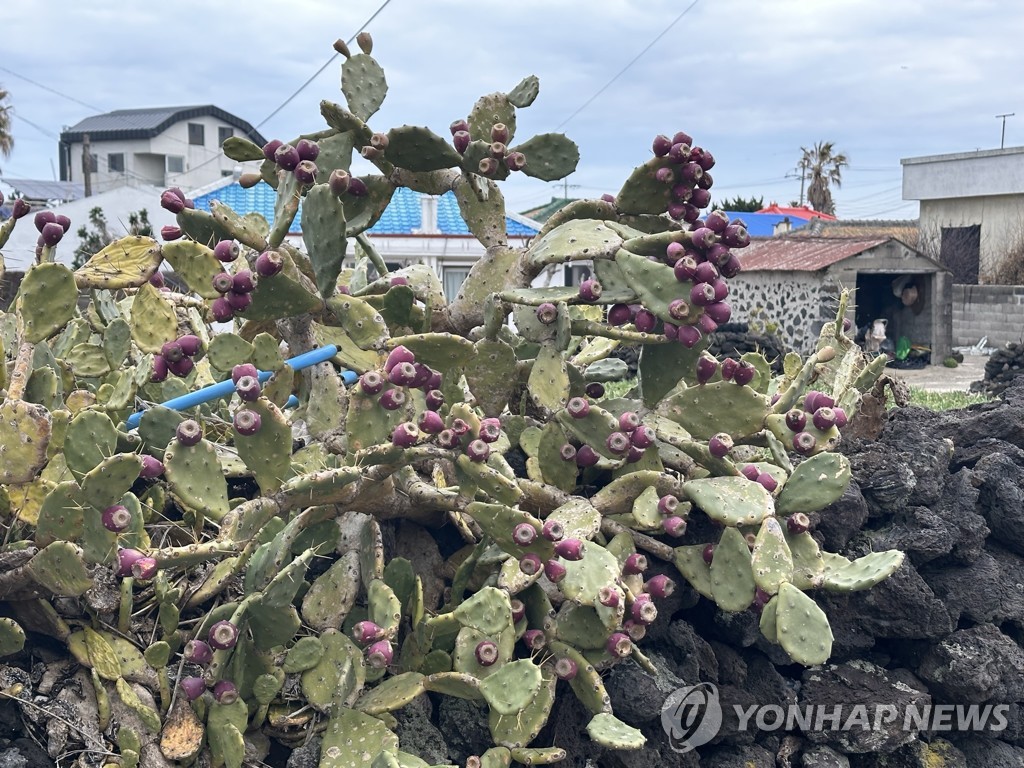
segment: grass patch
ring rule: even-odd
[[[958,391],[940,392],[924,390],[920,388],[911,387],[911,404],[936,411],[944,411],[964,408],[976,404],[987,402],[993,399],[989,394]]]

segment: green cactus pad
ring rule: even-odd
[[[795,662],[808,666],[822,664],[827,661],[831,653],[833,638],[827,617],[818,605],[802,591],[790,584],[784,583],[779,590],[776,614],[776,628],[778,643]]]
[[[144,703],[129,683],[122,678],[118,678],[115,683],[115,687],[119,696],[126,707],[134,711],[148,728],[155,733],[159,731],[161,726],[161,720],[159,714],[153,709]],[[229,768],[242,768],[240,759]],[[241,742],[240,733],[237,741]],[[239,758],[242,752],[238,752]]]
[[[142,463],[138,455],[133,453],[120,453],[106,458],[81,479],[82,496],[92,505],[101,510],[120,501],[123,495],[129,491],[141,471]]]
[[[245,162],[257,161],[262,162],[265,158],[264,152],[260,146],[247,138],[235,136],[229,136],[221,145],[221,149],[228,158],[240,163]]]
[[[529,75],[521,80],[507,95],[507,99],[514,107],[521,108],[530,107],[539,94],[539,79],[533,75]]]
[[[431,692],[473,701],[482,701],[483,697],[479,690],[479,680],[469,674],[449,671],[431,674],[424,678],[423,683],[424,689]]]
[[[399,709],[407,705],[417,697],[425,692],[424,682],[425,676],[418,672],[406,672],[388,678],[363,694],[355,703],[354,708],[367,714],[374,715]]]
[[[324,649],[323,654],[316,665],[301,673],[300,682],[303,694],[312,706],[323,712],[330,711],[333,706],[348,706],[365,684],[365,667],[362,652],[347,636],[337,629],[326,629],[319,636]]]
[[[755,585],[767,593],[773,595],[777,593],[782,583],[793,581],[794,561],[782,528],[775,517],[764,518],[757,536],[752,554],[752,566]]]
[[[18,653],[23,649],[26,641],[25,633],[21,626],[11,618],[2,617],[0,620],[0,658]]]
[[[529,258],[532,264],[540,266],[589,259],[599,260],[612,258],[621,248],[622,238],[603,221],[586,219],[573,219],[548,232],[531,245]]]
[[[381,314],[363,299],[348,295],[332,297],[327,303],[329,308],[345,331],[359,348],[365,350],[379,348],[386,342],[389,336],[388,329]]]
[[[426,127],[405,125],[391,130],[387,134],[389,141],[385,154],[386,158],[396,166],[415,172],[423,172],[456,167],[460,164],[462,157],[449,142]]]
[[[722,431],[737,439],[759,431],[768,413],[768,403],[765,397],[747,386],[739,386],[730,381],[719,381],[700,386],[694,386],[671,391],[657,408],[658,412],[679,424],[697,438],[706,439]]]
[[[586,727],[587,734],[593,741],[606,748],[620,750],[633,750],[640,749],[646,744],[646,739],[640,730],[627,725],[609,713],[601,713],[594,716]]]
[[[485,417],[498,417],[507,406],[516,384],[516,356],[511,346],[504,341],[483,339],[475,343],[475,355],[465,366],[463,370],[467,383]]]
[[[537,694],[543,683],[542,670],[531,660],[525,659],[508,663],[480,682],[480,691],[493,712],[503,715],[511,715],[526,709]]]
[[[68,425],[64,443],[64,457],[68,467],[76,478],[80,479],[104,460],[115,453],[117,445],[117,430],[108,416],[97,411],[80,411]]]
[[[501,590],[491,587],[484,587],[455,608],[454,613],[455,618],[464,626],[472,627],[486,634],[497,634],[512,624],[512,614],[508,595]]]
[[[259,280],[255,290],[252,294],[252,303],[245,313],[245,319],[256,322],[298,315],[316,310],[322,306],[322,302],[315,292],[306,288],[297,269],[293,266],[286,266],[285,270],[272,277]]]
[[[621,381],[629,378],[629,365],[622,360],[617,358],[608,358],[589,364],[584,371],[584,379],[589,382],[606,382]]]
[[[619,211],[626,214],[662,214],[672,200],[671,195],[672,184],[659,181],[656,177],[656,172],[662,168],[670,168],[673,162],[667,157],[655,157],[634,169],[616,196],[615,204]]]
[[[510,715],[501,715],[492,708],[488,720],[492,738],[496,744],[513,749],[525,747],[537,737],[547,721],[553,705],[557,678],[546,671],[542,671],[542,683],[536,695],[526,707]]]
[[[764,637],[772,644],[778,644],[777,611],[779,600],[778,596],[773,596],[763,607],[759,622],[759,629]]]
[[[303,620],[314,629],[320,631],[330,627],[340,628],[354,605],[360,589],[359,552],[349,552],[332,565],[326,572],[317,577],[303,598],[301,612]]]
[[[253,476],[264,494],[278,490],[284,482],[291,478],[293,474],[291,463],[291,428],[280,409],[263,396],[256,401],[246,404],[246,408],[258,414],[261,418],[261,425],[259,431],[252,435],[243,435],[234,430],[234,443],[239,456]]]
[[[789,533],[788,528],[783,530],[794,562],[792,583],[800,589],[804,590],[821,587],[825,571],[824,554],[820,549],[817,542],[809,532],[795,534]]]
[[[682,490],[685,496],[713,520],[726,526],[758,525],[767,517],[773,514],[774,508],[771,494],[759,484],[741,476],[731,476],[698,479],[689,481],[682,485]]]
[[[833,592],[855,592],[873,587],[894,573],[904,562],[905,554],[897,550],[888,550],[880,552],[874,552],[851,561],[839,555],[828,553],[822,553],[824,560],[824,575],[822,586],[827,590]]]
[[[68,267],[57,263],[45,263],[32,266],[24,276],[19,290],[21,319],[24,324],[24,340],[30,343],[37,343],[51,336],[67,324],[74,316],[77,307],[78,289],[74,275]]]
[[[752,572],[751,553],[744,536],[734,527],[728,527],[723,530],[720,541],[715,548],[710,570],[712,589],[712,598],[723,611],[736,612],[744,610],[753,602],[756,586]]]
[[[649,486],[634,501],[632,509],[632,515],[639,527],[643,530],[661,529],[661,514],[658,508],[660,496],[655,486]]]
[[[181,239],[160,245],[160,253],[172,267],[175,273],[188,287],[192,291],[205,299],[215,299],[221,295],[213,288],[212,278],[224,270],[224,265],[214,256],[213,249],[197,241]]]
[[[389,349],[402,345],[415,354],[416,362],[425,364],[437,370],[444,372],[470,364],[478,352],[476,345],[460,336],[449,333],[426,333],[396,337],[387,343]]]
[[[307,193],[302,210],[302,225],[303,239],[313,267],[318,289],[322,297],[329,298],[335,291],[347,250],[345,206],[332,192],[327,183],[321,183],[313,186]]]
[[[519,748],[511,750],[511,758],[518,763],[528,766],[533,765],[544,765],[560,762],[566,758],[567,754],[564,749],[557,747],[546,747],[544,748]]]
[[[560,449],[569,441],[561,427],[556,422],[548,422],[541,433],[539,443],[537,447],[537,457],[544,482],[569,493],[575,490],[578,471],[575,461],[565,461],[560,454]]]
[[[528,513],[500,504],[489,504],[481,502],[474,502],[467,505],[466,512],[502,550],[518,557],[527,552],[534,552],[544,561],[554,556],[554,545],[540,535],[542,527],[541,521]],[[515,526],[526,523],[534,527],[538,535],[529,545],[522,547],[513,540],[512,535]]]
[[[473,235],[487,248],[494,246],[507,244],[507,234],[504,197],[497,185],[489,181],[484,184],[485,195],[478,195],[472,182],[461,176],[455,183],[453,190],[462,216]],[[504,289],[507,275],[501,274],[500,279],[496,276],[493,286],[487,286],[487,293]],[[486,297],[480,296],[481,301]]]
[[[242,735],[247,727],[247,704],[240,699],[230,704],[223,704],[212,702],[207,713],[207,738],[215,764],[223,764],[225,768],[242,768],[245,752],[245,743]]]
[[[65,359],[75,376],[82,378],[95,378],[103,376],[112,370],[106,357],[104,349],[100,344],[78,344],[71,349]],[[99,400],[103,402],[102,392],[98,390]]]
[[[368,587],[368,604],[370,620],[392,635],[397,632],[402,614],[402,605],[393,591],[383,580],[378,578],[371,581]]]
[[[59,484],[48,493],[39,510],[36,524],[35,539],[36,546],[44,546],[60,540],[74,541],[81,537],[84,525],[85,511],[94,512],[87,505],[77,484],[73,481],[67,481]]]
[[[349,109],[359,120],[366,121],[379,109],[385,98],[388,88],[384,72],[378,63],[369,54],[361,53],[348,58],[342,63],[341,88],[346,98]]]
[[[522,171],[525,175],[545,181],[553,181],[561,179],[573,173],[576,169],[580,158],[578,146],[563,134],[553,133],[547,133],[534,136],[521,144],[514,146],[509,150],[523,153],[527,159]]]
[[[93,582],[84,564],[81,549],[66,541],[55,541],[38,552],[28,563],[28,569],[34,581],[43,587],[52,595],[57,596],[76,597],[83,594],[93,586]]]
[[[566,598],[582,605],[593,605],[597,599],[598,591],[603,587],[616,584],[619,574],[619,565],[617,559],[604,548],[591,541],[583,544],[583,556],[580,560],[563,562],[567,572],[564,579],[560,584],[561,589]]]
[[[18,484],[30,482],[47,461],[47,451],[51,435],[51,417],[45,407],[23,401],[6,400],[0,404],[0,484]]]
[[[563,407],[569,398],[570,386],[567,364],[562,354],[553,343],[544,343],[533,365],[529,378],[528,387],[535,405],[549,411],[555,411]]]
[[[316,666],[324,656],[325,648],[319,637],[313,636],[307,636],[299,639],[288,651],[281,669],[287,674],[293,674],[303,672]]]
[[[214,220],[228,233],[229,237],[258,252],[266,251],[267,245],[266,237],[269,233],[269,224],[259,213],[251,212],[241,216],[226,204],[218,200],[213,200],[210,205]]]
[[[147,282],[138,291],[132,303],[130,322],[133,340],[144,352],[155,353],[159,352],[163,344],[177,338],[178,323],[173,306],[161,296],[159,290]]]
[[[110,368],[115,370],[120,367],[131,350],[131,332],[129,324],[122,318],[118,317],[108,324],[103,335],[103,350]]]
[[[157,271],[162,260],[160,245],[157,241],[149,237],[137,236],[126,236],[107,245],[95,254],[82,266],[75,271],[74,276],[78,289],[103,288],[110,290],[118,290],[141,286]]]
[[[176,223],[191,240],[213,247],[220,240],[226,239],[230,236],[208,212],[201,210],[185,208],[176,215]]]
[[[184,446],[175,439],[169,443],[164,455],[165,475],[174,496],[190,509],[201,512],[206,516],[216,521],[221,520],[230,510],[226,481],[219,464],[214,446],[210,441],[203,440],[192,446]]]
[[[250,362],[253,349],[252,343],[232,333],[224,333],[213,336],[207,351],[207,358],[212,367],[220,371],[229,372],[237,365]]]
[[[454,672],[467,674],[481,681],[498,671],[506,663],[512,659],[516,637],[514,629],[510,626],[496,634],[487,634],[470,627],[463,627],[456,636],[452,658]],[[476,656],[476,649],[480,642],[494,642],[498,647],[498,659],[493,665],[485,666],[479,663]]]
[[[512,758],[510,750],[504,747],[493,747],[480,756],[481,762],[480,764],[481,768],[509,768]]]
[[[608,633],[604,618],[593,607],[568,603],[564,603],[558,613],[555,625],[555,632],[558,640],[577,648],[588,650],[594,650],[604,648],[607,639]]]
[[[824,452],[811,457],[799,464],[787,481],[776,501],[776,508],[779,515],[787,515],[799,512],[808,513],[815,512],[824,508],[840,498],[848,486],[851,478],[850,462],[846,457],[839,453]]]
[[[480,97],[474,105],[468,118],[470,138],[475,141],[491,142],[491,129],[494,124],[499,123],[503,124],[507,127],[509,134],[507,145],[511,142],[516,130],[516,115],[515,108],[505,93],[497,92]]]
[[[559,411],[556,415],[557,421],[565,430],[573,435],[582,443],[589,445],[598,453],[608,459],[617,460],[621,457],[611,453],[606,444],[607,437],[610,433],[618,430],[618,420],[609,411],[592,404],[585,418],[574,418],[564,409]]]

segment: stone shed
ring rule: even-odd
[[[845,288],[853,289],[853,302],[848,315],[859,329],[871,326],[876,319],[887,319],[887,337],[895,340],[904,335],[914,344],[930,348],[932,363],[940,363],[952,350],[952,277],[945,268],[895,237],[836,238],[793,236],[752,240],[751,245],[739,252],[744,271],[729,281],[734,316],[759,318],[762,322],[775,324],[784,342],[804,353],[812,349],[823,323],[835,316],[839,291]]]

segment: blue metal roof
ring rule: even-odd
[[[246,190],[236,182],[194,198],[196,209],[210,211],[210,202],[217,200],[227,205],[239,215],[255,212],[261,215],[272,225],[277,192],[264,182]],[[367,231],[372,235],[411,235],[422,226],[420,193],[404,187],[396,190],[386,210],[378,222]],[[439,235],[458,236],[470,236],[468,227],[460,215],[457,202],[453,193],[449,192],[438,198],[437,213]],[[507,234],[511,236],[530,237],[536,235],[539,230],[511,217],[506,217]],[[299,212],[289,230],[289,234],[301,234],[302,207],[300,202]]]
[[[808,221],[793,217],[777,214],[725,211],[731,219],[739,219],[745,222],[750,237],[773,237],[775,226],[788,217],[792,231],[807,225]]]

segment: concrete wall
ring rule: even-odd
[[[988,196],[954,199],[922,200],[920,204],[920,238],[919,247],[923,252],[937,258],[940,251],[942,228],[980,225],[979,282],[984,283],[1009,253],[1024,248],[1024,192],[1014,195]]]
[[[1024,336],[1024,286],[981,286],[953,285],[952,293],[953,344],[957,346],[968,346],[976,344],[984,336],[988,337],[987,346],[999,347],[1009,341],[1020,342]]]

